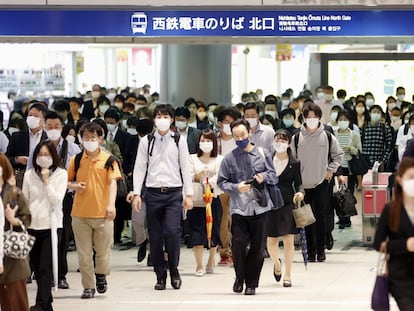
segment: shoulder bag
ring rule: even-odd
[[[352,174],[355,175],[365,175],[371,167],[370,160],[368,156],[358,151],[358,154],[352,156],[352,159],[348,161],[349,168]]]

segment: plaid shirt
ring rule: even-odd
[[[385,162],[388,156],[391,151],[392,145],[392,133],[391,128],[387,125],[380,123],[374,125],[370,122],[362,129],[361,138],[362,148],[362,152],[370,157],[371,165],[373,165],[375,161]]]

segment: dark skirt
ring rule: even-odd
[[[276,210],[271,210],[269,214],[268,221],[268,228],[267,233],[268,231],[267,237],[278,237],[289,234],[297,234],[299,231],[296,226],[293,215],[292,210],[294,206],[293,204],[288,204]]]
[[[208,244],[206,226],[206,211],[205,207],[194,207],[193,209],[187,211],[187,218],[189,225],[190,233],[189,246],[191,247],[199,245],[203,245],[207,248]],[[220,234],[220,229],[222,210],[221,204],[219,198],[213,198],[211,206],[212,208],[212,214],[213,220],[211,241],[209,246],[213,247],[221,245]]]

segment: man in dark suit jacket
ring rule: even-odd
[[[82,117],[84,117],[90,120],[95,117],[96,117],[95,112],[96,107],[97,109],[97,101],[99,97],[101,94],[101,89],[100,85],[96,84],[95,83],[92,87],[92,93],[91,91],[92,99],[84,101],[83,106],[82,104],[81,111]]]
[[[198,143],[201,131],[195,128],[188,126],[188,120],[190,116],[190,112],[188,108],[184,107],[178,107],[175,112],[175,125],[180,135],[186,138],[189,152],[191,154],[197,153]]]
[[[28,163],[30,153],[32,153],[37,144],[41,141],[47,139],[47,133],[43,130],[45,121],[45,116],[49,110],[44,105],[39,102],[34,102],[29,108],[28,116],[27,119],[28,129],[17,132],[12,135],[10,139],[6,154],[8,157],[14,169],[16,177],[16,184],[18,187],[22,187],[24,172],[26,171],[26,167]]]
[[[120,128],[119,123],[121,117],[121,113],[117,107],[113,106],[106,111],[104,115],[104,120],[108,128],[107,140],[115,142],[119,147],[122,157],[122,168],[125,175],[129,175],[132,174],[130,161],[134,161],[136,159],[132,159],[132,155],[131,150],[128,146],[132,138],[130,134]],[[124,225],[124,220],[131,220],[131,206],[126,202],[125,197],[117,197],[115,205],[117,211],[114,226],[114,241],[119,244],[121,241],[121,236]]]

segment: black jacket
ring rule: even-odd
[[[388,238],[387,249],[389,256],[388,266],[390,291],[394,297],[409,297],[414,300],[414,253],[407,252],[406,244],[408,237],[414,237],[414,227],[410,220],[405,208],[402,208],[400,218],[400,224],[397,232],[392,232],[389,227],[389,214],[392,207],[387,203],[382,213],[377,228],[374,241],[374,249],[379,250],[382,242]]]
[[[29,156],[29,147],[30,143],[29,134],[29,128],[15,133],[11,136],[7,150],[6,154],[12,164],[13,168],[24,168],[25,166],[21,164],[17,164],[14,157],[21,156]],[[42,131],[41,141],[48,139],[47,135],[45,131]]]

